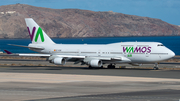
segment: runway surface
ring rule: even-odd
[[[163,69],[159,70],[155,70],[143,68],[132,68],[122,69],[118,68],[114,69],[89,69],[86,67],[79,66],[73,67],[64,67],[60,66],[58,67],[50,64],[45,61],[39,60],[34,61],[6,60],[2,60],[0,63],[0,101],[17,101],[21,100],[40,101],[92,101],[150,101],[179,101],[180,97],[180,70],[169,70]],[[166,68],[177,67],[180,65],[178,64],[160,64],[160,66],[165,66]],[[150,64],[148,65],[144,65],[144,67],[149,67],[154,65]],[[23,64],[31,64],[30,63],[35,65],[31,66],[27,66]],[[17,66],[20,62],[22,66]],[[8,65],[1,65],[6,64]]]
[[[39,73],[56,74],[69,74],[86,75],[96,75],[113,76],[120,76],[137,77],[143,77],[160,78],[171,78],[180,79],[180,70],[161,70],[143,69],[132,69],[134,68],[126,69],[89,69],[86,67],[53,67],[45,66],[47,67],[42,66],[38,67],[39,66],[20,66],[22,67],[16,66],[5,66],[0,68],[0,72],[5,72],[22,73]]]

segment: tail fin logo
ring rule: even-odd
[[[35,42],[37,42],[39,35],[40,37],[42,42],[44,42],[44,38],[42,29],[39,27],[35,36]],[[30,31],[29,27],[27,27],[31,40],[32,41],[33,41],[34,35],[36,28],[37,27],[33,27],[32,33],[30,33]]]

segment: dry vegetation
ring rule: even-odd
[[[27,28],[26,29],[24,18],[33,18],[45,31],[50,37],[104,37],[127,36],[159,36],[180,35],[180,27],[165,22],[159,19],[150,18],[124,14],[120,13],[110,12],[97,12],[85,10],[73,9],[53,9],[37,7],[21,4],[18,4],[14,5],[0,6],[0,38],[29,38],[29,36]]]

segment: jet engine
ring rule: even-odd
[[[63,58],[57,57],[59,58],[54,58],[52,62],[57,65],[64,65],[66,62],[67,61]]]
[[[101,67],[102,65],[102,61],[100,60],[91,60],[89,64],[91,67]]]

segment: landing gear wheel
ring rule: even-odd
[[[115,65],[112,65],[112,68],[115,68]]]
[[[93,69],[94,68],[90,65],[89,64],[89,69]]]
[[[160,69],[157,67],[152,68],[155,70],[156,70]]]
[[[159,68],[158,67],[158,63],[155,63],[153,70],[154,68],[154,70],[158,70]]]
[[[109,68],[114,69],[115,67],[116,66],[111,64],[106,67]]]

